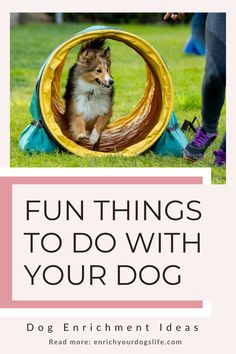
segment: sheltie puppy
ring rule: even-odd
[[[110,70],[111,65],[110,56],[110,47],[105,48],[105,39],[100,38],[86,42],[81,48],[79,52],[76,64],[70,69],[64,97],[65,98],[66,108],[64,118],[67,122],[70,137],[76,142],[88,138],[90,144],[98,146],[101,134],[108,122],[112,114],[113,94],[114,94],[113,81]]]

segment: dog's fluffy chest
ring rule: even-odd
[[[76,108],[77,112],[83,114],[85,120],[89,121],[108,113],[111,106],[111,97],[110,90],[106,88],[107,89],[101,89],[94,85],[87,83],[83,80],[78,80],[75,94],[76,98],[75,100],[76,104]]]

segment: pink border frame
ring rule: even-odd
[[[182,184],[203,184],[203,177],[0,177],[0,266],[0,308],[203,308],[203,300],[177,300],[135,301],[122,301],[118,300],[112,301],[34,301],[13,301],[12,298],[12,212],[12,185],[15,184]]]

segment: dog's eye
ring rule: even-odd
[[[102,69],[97,69],[96,72],[98,73],[102,73]]]

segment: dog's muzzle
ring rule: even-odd
[[[109,88],[114,84],[114,80],[113,79],[109,79],[106,83],[103,82],[97,78],[96,81],[102,88]]]

